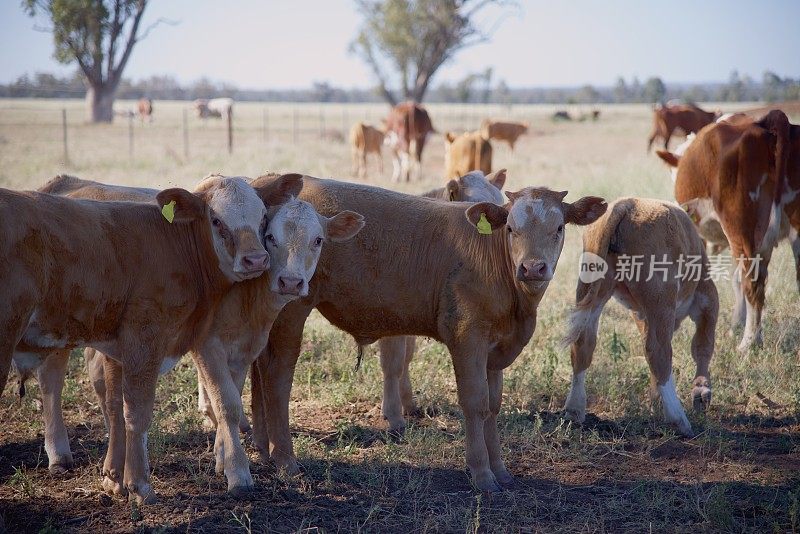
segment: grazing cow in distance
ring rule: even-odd
[[[502,398],[502,370],[511,364],[530,340],[536,326],[536,310],[549,284],[562,249],[566,224],[588,224],[604,213],[607,204],[598,197],[585,197],[571,204],[563,201],[567,193],[531,187],[507,195],[511,200],[505,207],[486,202],[472,204],[434,201],[359,184],[307,178],[300,196],[323,214],[346,209],[361,212],[367,222],[357,239],[323,250],[308,296],[287,305],[275,321],[267,347],[253,366],[253,440],[257,448],[290,474],[299,472],[289,431],[288,413],[293,373],[301,347],[304,322],[314,307],[334,325],[351,334],[360,346],[388,336],[426,335],[447,345],[455,371],[459,403],[465,415],[466,459],[473,481],[481,491],[495,491],[514,482],[503,462],[497,420]]]
[[[425,108],[412,102],[406,102],[397,105],[391,109],[385,123],[385,143],[393,150],[393,181],[410,181],[412,177],[418,178],[421,171],[421,159],[426,140],[428,135],[435,132],[429,116]]]
[[[573,121],[572,117],[567,110],[559,110],[554,112],[552,116],[552,121]]]
[[[372,126],[361,122],[357,122],[352,127],[350,133],[350,137],[353,165],[353,174],[363,179],[366,175],[367,167],[367,154],[374,153],[377,157],[379,164],[379,171],[382,176],[383,172],[383,159],[381,150],[384,140],[384,132]]]
[[[409,373],[409,366],[415,352],[416,340],[414,336],[394,336],[381,338],[378,342],[383,379],[382,417],[389,423],[389,433],[398,436],[403,434],[406,426],[404,415],[411,415],[418,412],[411,385]],[[501,191],[506,181],[506,169],[502,169],[486,177],[481,171],[474,171],[457,179],[450,180],[446,186],[424,193],[423,197],[456,202],[490,202],[501,205],[505,202]]]
[[[734,327],[745,325],[744,333],[738,348],[742,351],[762,344],[761,323],[769,261],[773,250],[784,232],[790,235],[796,259],[800,251],[796,227],[790,233],[787,227],[800,218],[797,194],[800,190],[800,159],[795,153],[795,148],[800,142],[800,128],[790,125],[784,112],[773,110],[756,122],[739,118],[722,121],[701,130],[679,158],[667,151],[658,154],[670,165],[677,166],[675,189],[676,200],[682,205],[693,200],[697,218],[713,217],[718,220],[731,248],[731,256],[737,264],[733,279],[735,302],[733,318]]]
[[[153,122],[153,104],[152,99],[148,98],[140,98],[137,103],[137,111],[140,121],[143,122],[146,120],[149,122]]]
[[[707,112],[693,104],[680,104],[676,105],[657,106],[654,109],[654,121],[653,130],[648,140],[648,152],[650,151],[656,138],[661,137],[664,142],[664,150],[668,149],[670,138],[677,128],[682,130],[686,135],[699,132],[705,126],[714,122],[722,114],[718,112]]]
[[[485,139],[503,141],[507,142],[512,151],[517,140],[521,136],[528,133],[529,127],[528,122],[494,121],[490,119],[485,119],[481,125],[481,131]]]
[[[194,100],[192,105],[196,112],[198,117],[202,119],[213,118],[220,118],[227,119],[232,116],[234,100],[226,97],[227,98],[203,99]]]
[[[157,205],[68,199],[44,193],[0,190],[0,214],[4,222],[0,248],[5,261],[0,263],[0,301],[16,305],[0,309],[0,392],[5,384],[12,357],[22,376],[40,367],[50,352],[91,345],[121,364],[119,383],[124,393],[124,433],[117,437],[125,443],[111,442],[108,448],[126,450],[122,464],[104,470],[104,489],[118,493],[128,492],[140,502],[153,502],[155,495],[149,483],[146,434],[151,422],[158,369],[202,343],[221,299],[234,283],[260,276],[268,267],[269,258],[259,236],[267,222],[264,201],[259,195],[270,194],[256,183],[250,185],[241,180],[218,177],[193,193],[175,187],[156,194]],[[69,461],[57,441],[66,435],[44,440],[51,464]]]
[[[683,435],[692,436],[693,432],[676,392],[672,370],[672,336],[684,319],[690,316],[696,327],[690,350],[697,367],[692,390],[693,407],[697,410],[703,410],[711,401],[709,365],[714,349],[716,324],[718,313],[718,297],[715,285],[709,278],[709,267],[703,244],[687,214],[673,204],[658,200],[634,198],[623,198],[613,203],[605,215],[587,228],[584,234],[580,276],[576,292],[576,308],[571,317],[566,342],[571,343],[572,385],[564,407],[567,417],[579,423],[584,422],[586,410],[585,374],[591,363],[597,340],[599,319],[607,302],[613,297],[630,311],[643,337],[646,359],[650,369],[652,398],[661,398],[665,419]],[[636,270],[630,269],[631,258],[642,258]]]
[[[490,174],[492,165],[492,146],[484,132],[474,131],[476,132],[466,132],[460,135],[456,135],[451,132],[445,133],[445,179],[457,178],[476,170],[480,171],[485,175]]]

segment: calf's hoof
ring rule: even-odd
[[[114,480],[110,475],[105,475],[103,479],[102,484],[103,490],[107,493],[114,495],[123,496],[127,496],[127,490],[123,484],[117,480]]]
[[[63,475],[65,474],[74,467],[74,462],[71,453],[67,453],[69,454],[62,455],[54,459],[54,461],[48,466],[49,472],[53,475]]]
[[[254,492],[254,485],[251,480],[250,485],[241,485],[229,486],[228,493],[233,497],[238,499],[243,498],[250,494]]]
[[[688,421],[685,417],[682,420],[670,422],[677,431],[679,433],[685,437],[690,438],[694,438],[695,434],[691,427],[690,423]]]
[[[396,443],[402,441],[406,430],[406,426],[404,425],[399,427],[390,427],[387,432],[388,437],[390,442]]]
[[[758,349],[763,347],[763,338],[759,335],[755,336],[747,335],[741,341],[737,347],[737,350],[741,353],[746,353],[754,349]]]
[[[575,423],[579,424],[583,424],[585,420],[586,411],[584,409],[569,407],[564,407],[564,417],[569,420]]]
[[[692,391],[693,406],[693,410],[697,412],[705,412],[711,403],[712,392],[710,388],[706,386],[695,386]]]
[[[477,475],[473,475],[473,483],[477,489],[482,492],[489,493],[503,491],[495,476],[490,470],[488,472]]]
[[[502,489],[512,489],[516,483],[516,479],[507,471],[499,473],[494,473],[498,484],[500,485]]]
[[[158,499],[156,494],[149,483],[133,483],[131,482],[126,485],[129,495],[129,500],[135,498],[136,504],[143,505],[155,504]]]
[[[275,465],[278,472],[291,477],[301,474],[301,470],[297,461],[294,457],[279,457],[273,456],[272,460]]]

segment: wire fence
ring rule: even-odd
[[[175,159],[184,160],[201,155],[233,153],[271,143],[346,143],[351,126],[358,121],[379,126],[389,110],[388,106],[377,104],[332,104],[236,103],[229,119],[199,118],[187,102],[155,102],[152,118],[140,118],[134,113],[135,102],[118,102],[113,124],[90,124],[82,101],[0,100],[0,133],[6,146],[56,158],[63,163],[75,162],[100,153],[117,160],[163,157],[165,152]],[[531,120],[551,111],[543,106],[433,105],[429,107],[435,129],[440,132],[474,130],[479,128],[482,120],[488,117]]]

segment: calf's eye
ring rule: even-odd
[[[221,226],[221,222],[220,220],[216,218],[212,218],[212,225],[217,228]]]
[[[321,237],[317,237],[315,241],[315,246],[320,247],[323,241],[323,238]]]
[[[563,225],[559,225],[557,231],[559,234],[563,232],[564,228],[564,226]]]
[[[266,237],[267,240],[272,244],[277,246],[277,243],[275,238],[273,234],[267,234]]]

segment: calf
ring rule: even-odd
[[[151,123],[153,119],[153,106],[152,99],[148,98],[140,98],[137,103],[137,113],[139,117],[140,121],[144,122],[146,120]]]
[[[175,188],[162,191],[156,197],[159,206],[122,202],[101,202],[63,198],[43,193],[0,190],[0,213],[6,225],[0,240],[0,251],[6,260],[0,264],[0,303],[0,331],[6,333],[0,341],[0,392],[5,383],[12,357],[23,374],[39,366],[50,351],[92,345],[122,364],[120,382],[124,395],[125,443],[125,464],[108,476],[104,488],[129,491],[140,502],[151,502],[155,496],[148,481],[146,433],[151,421],[157,374],[165,358],[175,358],[203,342],[220,301],[233,284],[261,275],[268,267],[268,256],[258,237],[266,224],[266,209],[260,196],[269,193],[256,184],[251,187],[239,179],[222,179],[194,193]]]
[[[705,222],[704,234],[718,222],[731,248],[731,257],[738,262],[732,279],[735,296],[734,327],[745,325],[744,333],[738,348],[743,351],[762,344],[761,317],[765,300],[765,287],[772,250],[784,235],[790,238],[800,277],[800,242],[797,237],[800,226],[800,199],[796,196],[800,188],[800,127],[792,125],[781,111],[773,110],[757,122],[736,115],[703,129],[679,157],[665,151],[658,155],[676,169],[675,178],[676,201],[692,208],[699,223]]]
[[[196,112],[198,117],[202,119],[213,118],[219,118],[228,119],[232,114],[234,102],[232,98],[216,98],[214,99],[198,99],[193,101],[192,105]]]
[[[307,293],[309,281],[314,272],[323,243],[344,241],[356,234],[364,224],[361,216],[351,212],[341,212],[330,218],[320,216],[308,203],[295,199],[302,186],[302,176],[295,174],[279,176],[273,174],[256,179],[262,187],[271,191],[267,198],[269,222],[264,232],[271,263],[267,275],[235,285],[222,299],[204,342],[192,354],[198,369],[198,382],[204,403],[205,415],[216,424],[219,420],[215,444],[216,468],[218,473],[226,475],[230,492],[246,489],[253,485],[245,453],[238,439],[237,429],[242,419],[241,395],[248,368],[265,346],[268,333],[275,317],[285,304]],[[118,377],[120,370],[118,364],[92,349],[86,349],[87,365],[105,417],[111,444],[120,443],[115,437],[124,435]],[[108,185],[74,179],[53,188],[70,196],[84,195],[93,198],[147,201],[150,190]],[[113,472],[116,466],[124,465],[125,450],[109,445],[105,471]]]
[[[511,202],[503,207],[487,202],[474,204],[438,202],[362,185],[306,178],[301,196],[323,214],[344,209],[358,210],[368,222],[355,240],[324,251],[307,297],[287,305],[275,321],[267,347],[253,366],[253,439],[257,447],[290,473],[298,472],[288,427],[288,406],[294,368],[301,349],[303,326],[312,309],[317,308],[331,323],[352,335],[361,346],[387,336],[424,335],[444,343],[450,351],[456,377],[459,403],[465,415],[466,457],[475,485],[482,490],[497,490],[514,482],[503,462],[496,420],[502,399],[502,370],[513,362],[531,338],[536,324],[536,309],[552,277],[562,247],[566,223],[588,224],[603,214],[607,206],[601,198],[585,197],[572,204],[563,201],[566,194],[535,187],[507,194]]]
[[[403,415],[411,415],[418,412],[409,375],[409,367],[415,351],[416,341],[415,336],[393,336],[381,338],[378,342],[383,381],[382,417],[388,422],[390,435],[400,436],[404,433],[406,425]],[[446,187],[433,190],[421,195],[425,197],[456,202],[491,202],[499,205],[503,204],[502,189],[506,179],[506,170],[502,169],[496,173],[485,177],[481,171],[475,171],[459,178],[449,181]]]
[[[494,121],[486,118],[482,123],[481,128],[481,132],[484,138],[488,140],[497,140],[507,142],[512,151],[516,142],[520,136],[527,134],[529,127],[528,122]]]
[[[448,131],[445,136],[445,178],[449,179],[456,178],[477,170],[486,175],[491,174],[492,158],[492,146],[482,132],[466,132],[458,136]]]
[[[391,147],[393,154],[393,181],[411,181],[412,175],[418,178],[420,174],[422,154],[428,135],[435,131],[432,125],[431,120],[425,108],[412,102],[407,102],[396,105],[391,111],[385,121],[386,129],[386,135],[384,143]]]
[[[692,436],[692,429],[676,393],[672,370],[672,335],[686,317],[690,317],[696,326],[691,349],[697,368],[692,391],[693,404],[696,409],[704,408],[711,400],[709,365],[714,350],[715,328],[718,312],[718,295],[714,284],[709,278],[709,267],[703,244],[686,213],[673,204],[650,199],[624,198],[612,204],[605,216],[587,228],[582,239],[584,243],[580,277],[576,292],[576,308],[571,317],[570,328],[566,341],[570,343],[573,374],[572,385],[564,408],[569,419],[583,423],[586,412],[585,374],[591,363],[596,344],[600,316],[605,305],[613,297],[632,312],[632,316],[645,340],[646,359],[651,371],[651,390],[654,398],[661,397],[665,419],[685,435]]]
[[[361,178],[366,177],[367,165],[367,155],[372,152],[377,156],[379,164],[379,171],[382,176],[383,172],[383,161],[381,150],[384,140],[384,133],[376,128],[358,121],[352,128],[350,132],[350,139],[352,151],[353,169],[353,174]]]
[[[661,137],[664,142],[664,150],[668,149],[670,139],[675,130],[680,129],[686,134],[697,133],[705,126],[712,123],[721,115],[717,112],[707,112],[692,104],[676,104],[678,105],[657,106],[654,110],[654,123],[653,130],[648,140],[648,153],[657,137]]]

